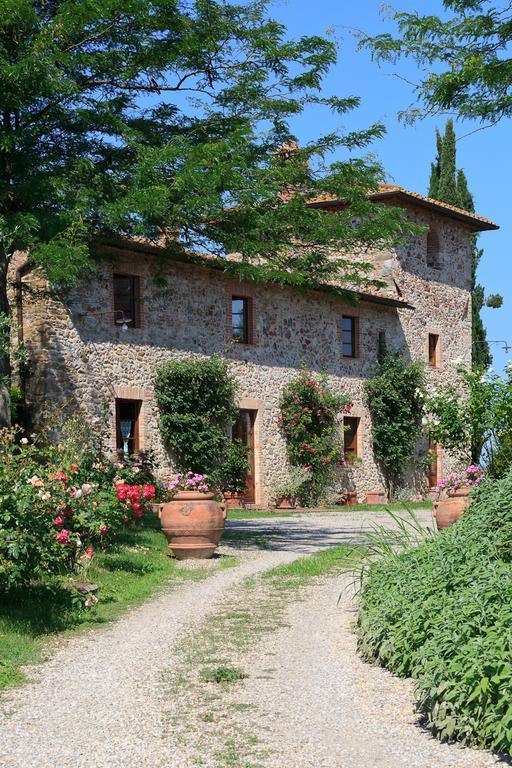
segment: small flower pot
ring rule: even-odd
[[[370,504],[381,504],[385,502],[385,492],[378,490],[368,492],[365,503]]]
[[[226,515],[226,506],[217,502],[213,493],[205,493],[197,491],[179,491],[172,500],[161,505],[161,511],[160,516],[162,529],[167,539],[172,553],[176,559],[203,559],[212,557],[217,547],[224,530]]]
[[[470,493],[471,488],[464,486],[457,489],[450,489],[447,493],[447,497],[434,502],[434,515],[437,527],[439,530],[447,528],[454,524],[463,514],[471,502]]]
[[[243,507],[244,505],[243,495],[241,493],[229,492],[224,492],[224,498],[227,509],[233,509]]]
[[[288,496],[283,496],[276,499],[275,506],[276,509],[295,509],[296,505],[295,500]]]

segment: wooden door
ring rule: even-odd
[[[246,491],[243,498],[247,503],[254,503],[255,499],[255,473],[254,450],[254,427],[256,415],[256,411],[253,410],[241,409],[237,419],[233,427],[233,438],[239,440],[248,450],[248,454],[249,468],[246,480]]]

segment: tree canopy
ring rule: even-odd
[[[403,115],[411,119],[426,114],[436,114],[455,111],[460,118],[493,123],[512,115],[512,57],[509,52],[512,39],[512,7],[508,0],[443,0],[447,16],[423,15],[417,12],[392,14],[398,25],[398,35],[384,34],[362,39],[362,45],[370,47],[377,59],[395,61],[404,56],[414,58],[422,68],[422,76],[416,87],[418,100],[422,106],[409,109]]]
[[[288,151],[294,139],[289,123],[307,107],[324,107],[341,115],[358,106],[358,97],[322,96],[322,80],[337,56],[334,42],[314,35],[291,40],[283,26],[269,17],[266,3],[258,0],[239,5],[221,0],[0,0],[0,278],[14,249],[30,249],[31,260],[44,267],[55,284],[72,283],[90,263],[90,238],[96,231],[166,240],[168,253],[190,248],[220,255],[237,251],[246,261],[268,266],[271,277],[313,283],[345,270],[351,282],[364,281],[368,269],[331,256],[335,250],[347,252],[357,243],[391,242],[405,228],[403,212],[370,203],[366,194],[383,180],[383,169],[373,158],[355,158],[350,152],[365,148],[385,131],[380,123],[358,132],[325,134],[303,147]],[[331,217],[307,205],[308,200],[324,192],[346,200],[352,209]],[[329,164],[325,156],[337,148],[345,150],[345,159]]]

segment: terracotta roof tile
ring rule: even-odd
[[[437,210],[441,213],[465,221],[472,226],[476,230],[489,230],[500,228],[490,219],[420,194],[406,189],[398,185],[388,184],[380,184],[378,191],[369,193],[370,198],[377,201],[387,198],[398,197],[406,198],[413,202]],[[311,201],[311,205],[317,205],[342,204],[342,201],[331,195],[327,194],[323,194]]]

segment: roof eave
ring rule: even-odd
[[[498,230],[500,227],[490,220],[485,220],[479,217],[439,205],[434,202],[411,195],[401,190],[388,190],[370,194],[369,199],[376,202],[387,200],[397,199],[435,211],[440,214],[461,221],[474,231],[479,231]],[[346,207],[346,203],[342,200],[331,200],[313,202],[309,204],[311,207],[322,208],[335,208]]]

